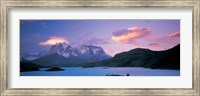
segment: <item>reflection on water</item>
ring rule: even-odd
[[[64,71],[50,71],[52,72],[44,71],[49,68],[43,68],[39,69],[42,71],[36,71],[24,72],[20,72],[20,76],[107,76],[114,74],[118,75],[122,75],[126,76],[128,74],[130,76],[180,76],[180,70],[175,70],[157,69],[149,69],[145,68],[131,67],[95,67],[91,68],[73,67],[61,67],[66,70]]]

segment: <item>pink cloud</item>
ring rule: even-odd
[[[116,41],[120,43],[129,43],[133,42],[134,39],[143,37],[147,35],[151,32],[151,29],[149,28],[144,28],[136,27],[132,27],[130,28],[124,29],[116,31],[112,33],[112,40]]]
[[[180,37],[180,32],[178,31],[179,32],[175,32],[168,35],[170,37]]]
[[[155,47],[159,47],[161,45],[158,43],[151,43],[147,46]]]
[[[170,34],[158,35],[153,35],[146,37],[148,38],[143,38],[145,39],[152,42],[158,41],[157,42],[163,41],[170,40],[174,37],[180,37],[180,32],[178,31],[179,32],[175,32]]]
[[[51,37],[47,40],[39,43],[39,45],[46,46],[50,45],[54,45],[58,43],[64,43],[69,44],[69,41],[66,39],[62,37],[57,37],[53,36],[55,37]]]

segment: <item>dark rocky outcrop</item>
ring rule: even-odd
[[[33,63],[27,62],[21,62],[20,65],[20,72],[34,71],[41,71],[38,69],[42,66],[39,66]]]
[[[57,67],[52,67],[52,68],[45,70],[48,71],[64,71],[64,69]]]

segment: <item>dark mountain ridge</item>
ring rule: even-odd
[[[104,60],[99,62],[97,62],[91,63],[86,65],[90,66],[94,66],[92,65],[99,66],[117,67],[142,67],[156,69],[180,69],[180,44],[170,49],[162,51],[151,51],[153,50],[139,48],[133,49],[127,52],[124,52],[117,54],[112,58]]]

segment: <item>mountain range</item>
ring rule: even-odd
[[[49,52],[44,52],[37,54],[22,56],[21,57],[21,63],[27,63],[27,61],[37,65],[37,66],[46,67],[94,67],[98,66],[117,67],[142,67],[156,69],[180,69],[180,44],[177,45],[170,49],[162,51],[155,51],[148,49],[137,48],[126,52],[119,53],[112,57],[106,54],[102,47],[90,45],[84,45],[78,48],[74,48],[69,45],[64,45],[60,43],[59,44],[53,45],[49,50]],[[33,60],[27,60],[31,58]]]
[[[92,62],[104,60],[112,57],[105,53],[105,52],[102,48],[98,46],[88,45],[84,45],[78,48],[71,47],[70,45],[65,45],[61,43],[57,43],[59,44],[52,45],[49,50],[48,52],[43,52],[35,54],[30,54],[22,55],[20,60],[23,61],[31,61],[31,62],[41,66],[47,67],[64,66],[80,66],[80,64]]]

